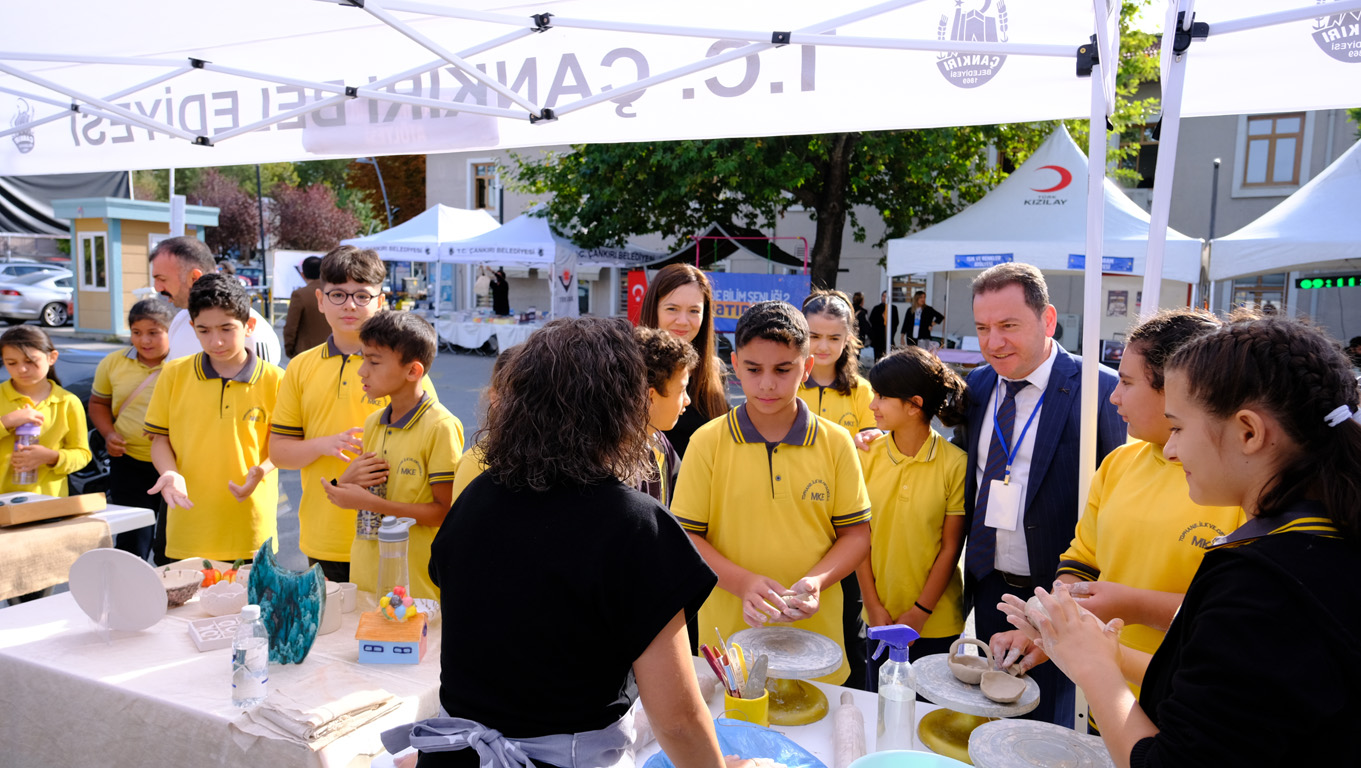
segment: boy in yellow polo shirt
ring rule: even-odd
[[[714,626],[726,637],[745,627],[782,621],[833,639],[843,649],[840,668],[818,680],[839,685],[850,674],[843,643],[841,581],[869,554],[869,502],[851,436],[832,421],[816,416],[796,394],[811,368],[808,324],[796,308],[780,301],[756,303],[738,322],[732,362],[748,401],[697,430],[688,446],[671,510],[719,578],[719,586],[701,608],[698,622],[702,632]]]
[[[408,563],[412,597],[438,599],[439,593],[428,573],[431,544],[452,502],[452,485],[463,444],[463,427],[456,417],[422,390],[422,381],[433,362],[438,347],[435,332],[428,322],[407,312],[383,312],[366,321],[360,333],[364,360],[358,371],[365,391],[371,398],[391,398],[388,406],[370,415],[364,425],[364,453],[352,461],[334,485],[323,479],[318,481],[333,505],[357,511],[355,535],[350,554],[350,578],[365,591],[377,590],[378,529],[382,516],[407,517],[417,522],[409,530]]]
[[[174,558],[205,557],[228,561],[252,558],[265,539],[276,536],[277,476],[268,456],[269,424],[283,370],[256,357],[245,341],[254,329],[249,298],[238,280],[211,273],[200,278],[190,291],[188,311],[191,323],[205,352],[165,363],[147,410],[145,430],[152,435],[151,458],[161,477],[148,493],[160,493],[167,504],[166,555]]]
[[[301,470],[302,496],[299,505],[299,547],[313,565],[319,563],[328,579],[339,582],[350,581],[349,560],[355,529],[355,512],[332,504],[318,483],[339,477],[353,456],[362,450],[362,425],[369,416],[389,404],[387,398],[374,398],[365,393],[358,372],[362,361],[360,331],[366,321],[385,309],[382,288],[387,269],[375,251],[342,245],[324,256],[320,266],[321,285],[314,298],[333,331],[325,343],[299,353],[290,361],[284,375],[269,440],[271,458],[279,468]],[[434,388],[427,378],[423,379],[424,390],[434,398]]]

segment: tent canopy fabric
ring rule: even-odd
[[[125,172],[110,172],[30,176],[0,177],[0,233],[40,235],[70,236],[70,228],[66,222],[56,217],[53,208],[53,200],[80,198],[128,198],[130,194],[129,175]]]
[[[1249,275],[1300,269],[1355,269],[1361,266],[1361,142],[1357,142],[1326,169],[1274,208],[1237,231],[1211,241],[1210,279],[1219,280]]]
[[[437,204],[409,220],[392,228],[369,236],[343,240],[342,244],[371,249],[377,252],[385,261],[436,262],[443,244],[483,234],[499,227],[498,221],[484,210],[465,210]]]
[[[1061,124],[1033,155],[985,197],[949,219],[905,237],[890,240],[887,246],[889,274],[901,274],[979,269],[1007,260],[1033,264],[1044,271],[1081,271],[1083,260],[1072,258],[1085,254],[1087,158]],[[1143,275],[1150,218],[1109,179],[1105,179],[1105,198],[1103,272]],[[1198,282],[1202,242],[1169,229],[1164,278],[1190,283]]]
[[[692,243],[681,248],[655,264],[648,266],[659,267],[675,263],[694,264],[698,261],[700,268],[710,268],[715,262],[724,260],[740,250],[785,266],[800,268],[806,267],[801,253],[797,256],[791,254],[758,230],[743,227],[729,222],[721,224],[716,223],[703,233],[692,238]]]
[[[494,230],[463,240],[444,244],[439,250],[439,260],[446,263],[462,263],[508,265],[528,268],[553,266],[560,250],[576,253],[579,265],[593,267],[630,266],[646,266],[666,258],[667,254],[632,247],[584,249],[553,231],[547,219],[532,212],[523,214]]]

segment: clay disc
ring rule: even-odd
[[[744,655],[749,666],[761,653],[768,656],[768,677],[778,679],[811,679],[830,674],[840,668],[842,661],[842,651],[834,641],[811,631],[790,627],[745,628],[728,638],[728,642],[742,646]]]
[[[1070,729],[1047,723],[1017,720],[1013,721],[998,720],[983,724],[973,731],[969,740],[969,756],[974,765],[980,768],[1114,768],[1114,764],[1101,738],[1078,733]]]
[[[936,654],[923,657],[911,665],[910,681],[917,692],[934,703],[961,713],[983,717],[1000,718],[1014,717],[1028,713],[1038,706],[1040,696],[1039,685],[1031,678],[1027,679],[1025,691],[1017,702],[1012,704],[1001,704],[986,698],[977,685],[970,685],[958,680],[948,666],[947,659],[948,654]]]

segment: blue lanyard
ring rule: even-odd
[[[994,405],[994,431],[998,438],[1006,459],[1004,483],[1009,484],[1012,464],[1028,430],[1043,403],[1045,393],[1043,392],[1011,448],[1007,446],[1008,438],[1002,434],[997,421],[997,414],[1000,409],[1000,392],[1002,381],[999,376],[995,389]]]

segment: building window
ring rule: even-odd
[[[1137,146],[1138,150],[1136,154],[1120,161],[1123,169],[1136,171],[1141,177],[1135,188],[1144,189],[1153,189],[1159,143],[1153,134],[1156,124],[1135,124],[1127,127],[1121,135],[1121,143],[1123,147]]]
[[[1286,300],[1288,277],[1287,273],[1269,274],[1234,279],[1232,290],[1232,307],[1253,309],[1265,314],[1284,314],[1286,310]]]
[[[81,289],[108,291],[107,254],[107,238],[105,233],[84,233],[79,236],[79,262]]]
[[[1301,167],[1303,156],[1305,125],[1305,113],[1295,113],[1255,116],[1247,117],[1247,136],[1245,161],[1243,165],[1243,187],[1298,186],[1301,182]]]
[[[470,164],[470,208],[474,210],[486,210],[493,213],[497,212],[499,191],[498,174],[498,166],[495,162],[485,161],[475,161]]]

